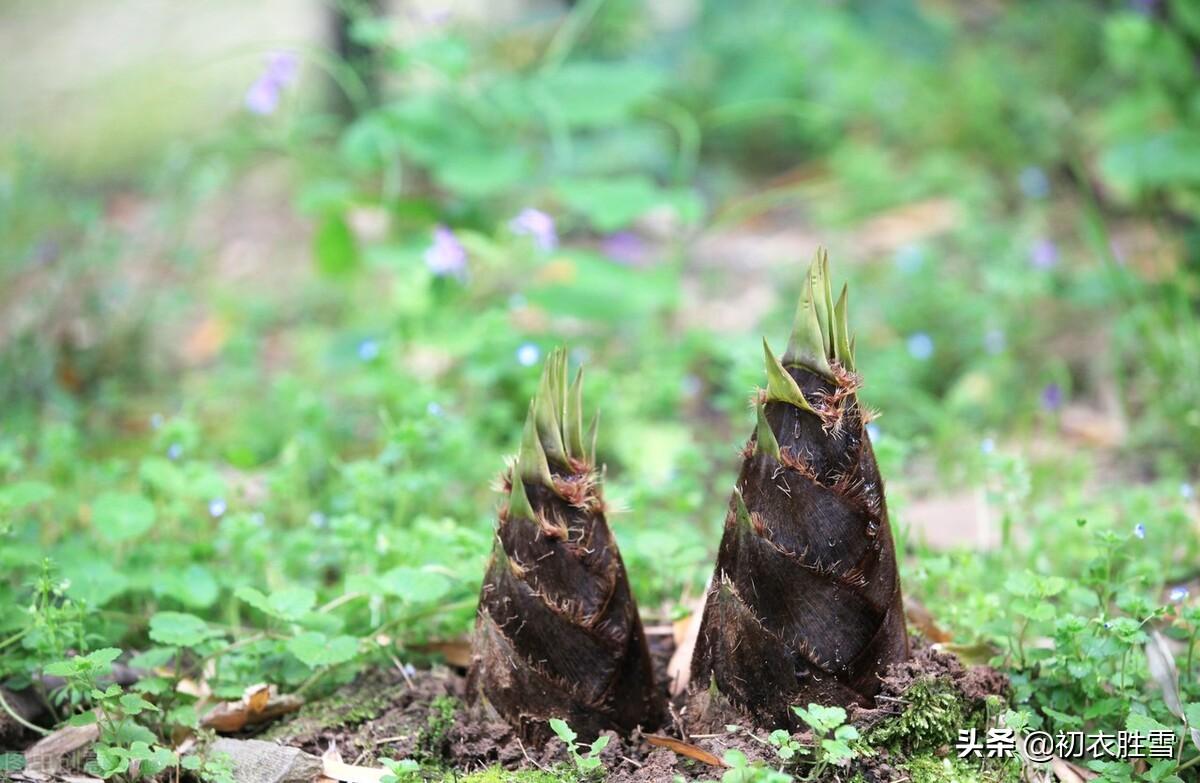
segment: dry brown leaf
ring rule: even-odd
[[[1051,759],[1051,769],[1061,783],[1084,783],[1098,777],[1098,773],[1091,771],[1056,756]]]
[[[260,683],[247,687],[243,694],[242,700],[251,715],[260,714],[265,710],[272,695],[272,689],[265,683]]]
[[[668,663],[669,688],[672,696],[679,696],[685,692],[690,682],[691,662],[698,637],[707,597],[711,582],[711,575],[703,592],[694,599],[692,613],[686,618],[688,625],[681,642],[677,646]]]
[[[921,632],[932,643],[945,643],[952,641],[952,635],[940,628],[929,611],[920,601],[906,594],[903,599],[905,615],[910,626]]]
[[[1164,702],[1171,714],[1180,719],[1184,719],[1184,714],[1179,687],[1179,675],[1172,652],[1169,647],[1166,639],[1157,630],[1153,630],[1145,647],[1149,673],[1161,689]]]
[[[278,695],[274,686],[261,684],[248,687],[241,700],[234,702],[225,702],[218,704],[203,717],[201,725],[221,733],[231,733],[239,731],[249,725],[259,724],[298,710],[304,703],[303,698],[292,694]]]
[[[323,772],[326,777],[345,783],[379,783],[385,775],[389,774],[386,769],[353,765],[344,762],[334,741],[321,757]]]
[[[418,645],[411,645],[407,648],[420,652],[441,655],[447,664],[461,668],[469,668],[471,661],[471,642],[467,639],[461,638],[441,641],[434,641]]]
[[[948,232],[956,226],[959,220],[957,204],[951,199],[935,198],[903,205],[879,214],[866,221],[855,233],[856,240],[865,253],[883,253]]]
[[[653,746],[666,748],[678,754],[715,767],[729,767],[725,762],[713,754],[694,745],[675,738],[654,734],[644,735],[647,742]]]
[[[96,741],[99,736],[99,727],[97,722],[81,726],[65,726],[44,737],[25,751],[26,772],[54,774],[58,772],[63,757],[80,749]]]
[[[228,324],[222,319],[212,315],[208,315],[199,323],[185,339],[181,351],[182,357],[187,364],[193,366],[205,364],[215,359],[227,340],[229,333]]]

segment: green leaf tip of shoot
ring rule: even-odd
[[[563,438],[563,422],[566,410],[566,351],[560,347],[551,352],[546,362],[539,387],[534,399],[535,418],[537,435],[547,461],[559,466],[565,467],[569,464]]]
[[[741,490],[735,486],[734,490],[735,506],[735,513],[736,521],[739,526],[745,526],[749,529],[753,530],[753,522],[751,518],[750,513],[745,503]]]
[[[768,454],[777,460],[781,460],[780,448],[776,437],[771,429],[765,414],[765,403],[760,403],[756,406],[757,414],[756,441],[756,452]]]
[[[576,460],[587,461],[587,453],[584,446],[582,400],[583,368],[580,367],[567,393],[566,400],[566,412],[564,422],[564,439],[569,457]]]
[[[767,386],[766,395],[768,401],[786,402],[806,411],[815,412],[813,408],[804,397],[795,379],[789,374],[780,361],[772,352],[765,337],[763,343],[767,376]]]
[[[832,280],[826,251],[821,249],[810,266],[803,286],[787,348],[782,358],[783,366],[802,366],[833,380],[834,374],[831,363],[835,361],[850,372],[854,370],[853,342],[848,326],[848,287],[844,286],[836,304],[832,297]]]
[[[538,398],[535,397],[530,406],[523,432],[520,448],[514,470],[514,488],[523,480],[532,483],[540,483],[548,487],[553,488],[553,481],[540,433],[538,422]],[[525,494],[523,488],[520,493]]]

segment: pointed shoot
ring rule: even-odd
[[[758,404],[757,409],[756,452],[768,454],[777,460],[781,460],[780,448],[776,437],[771,429],[765,414],[765,404]]]
[[[771,401],[787,402],[805,411],[815,412],[811,405],[805,399],[798,385],[777,358],[773,354],[765,338],[763,342],[767,377],[767,399]]]

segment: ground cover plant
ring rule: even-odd
[[[942,5],[917,2],[678,4],[612,1],[444,14],[347,3],[360,69],[341,64],[319,40],[280,40],[207,58],[235,66],[215,99],[188,90],[187,64],[156,56],[126,78],[103,62],[108,40],[155,41],[158,36],[108,32],[129,10],[73,12],[98,42],[88,66],[113,83],[62,92],[15,56],[1,66],[0,205],[0,775],[235,780],[241,758],[217,749],[263,736],[321,757],[336,743],[343,763],[410,779],[812,779],[951,780],[1035,778],[1174,781],[1197,779],[1200,629],[1196,479],[1198,401],[1195,14],[1189,2]],[[495,471],[515,451],[542,363],[565,342],[605,417],[588,464],[603,473],[606,523],[619,548],[663,699],[715,563],[747,430],[762,431],[745,396],[763,380],[760,336],[785,334],[814,250],[823,244],[850,285],[859,405],[883,413],[864,427],[888,490],[888,526],[906,602],[910,667],[880,687],[883,722],[802,694],[765,718],[696,731],[676,700],[654,739],[623,731],[594,738],[581,718],[538,714],[546,744],[519,746],[497,722],[472,718],[465,654],[495,537]],[[1071,759],[957,757],[960,729],[987,732],[1170,735],[1170,756],[1120,757],[1115,736]],[[14,4],[0,34],[40,42],[28,56],[74,40],[52,4]],[[99,99],[117,120],[39,125],[34,101],[48,95],[64,116]],[[147,134],[179,99],[193,102],[212,121],[147,143]],[[81,752],[29,753],[45,732],[59,742],[69,728],[88,738]],[[977,688],[973,664],[988,665],[1007,681]],[[128,108],[157,82],[174,99]],[[766,421],[781,450],[786,440],[769,402]],[[67,148],[57,126],[86,130]]]

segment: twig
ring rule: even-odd
[[[520,748],[525,759],[540,770],[546,771],[545,767],[532,759],[527,752],[523,743],[519,737],[516,738],[517,743]]]

